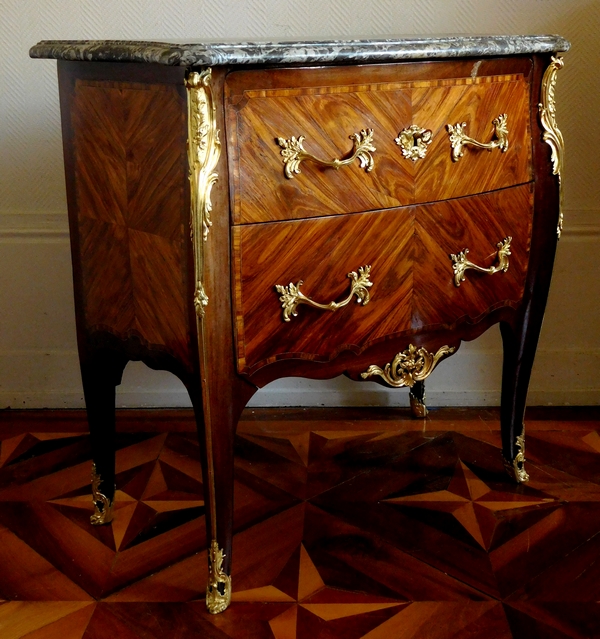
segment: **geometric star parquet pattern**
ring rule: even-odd
[[[4,639],[146,639],[195,636],[222,639],[318,639],[583,638],[600,637],[600,422],[596,411],[531,413],[527,420],[528,485],[511,484],[501,464],[498,413],[484,410],[433,410],[426,421],[412,420],[405,410],[247,411],[239,424],[236,446],[235,523],[232,606],[222,615],[212,616],[205,612],[206,543],[202,478],[194,424],[186,411],[119,414],[116,514],[112,526],[90,527],[90,447],[82,414],[37,413],[34,420],[7,411],[0,419],[0,635]]]

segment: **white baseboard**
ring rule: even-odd
[[[0,408],[84,408],[76,351],[53,351],[40,355],[30,352],[0,353],[0,370],[20,371],[21,375],[12,377],[10,382],[0,384]],[[463,345],[456,355],[441,363],[426,383],[428,406],[497,406],[500,401],[501,369],[501,350],[478,350],[476,342]],[[551,350],[539,349],[537,354],[528,397],[528,405],[596,405],[600,403],[600,350]],[[408,389],[389,389],[371,382],[354,382],[344,377],[330,380],[313,380],[297,378],[280,379],[260,390],[249,403],[250,407],[277,407],[408,406]],[[126,369],[122,384],[117,390],[117,406],[122,407],[190,407],[187,391],[178,379],[165,371],[152,371],[139,362],[131,362]],[[488,342],[496,336],[483,338]]]
[[[587,350],[551,349],[540,348],[537,353],[528,394],[528,404],[532,406],[557,405],[600,405],[600,349]],[[502,351],[479,351],[476,343],[464,344],[456,355],[441,363],[426,382],[427,405],[432,406],[496,406],[500,404]],[[389,389],[370,382],[357,383],[343,377],[326,382],[289,378],[275,381],[254,396],[249,405],[254,407],[283,406],[408,406],[408,389]]]
[[[249,407],[313,407],[317,406],[328,407],[355,407],[360,406],[409,407],[408,388],[391,391],[345,393],[333,389],[307,392],[300,389],[296,394],[283,391],[266,388],[249,403]],[[474,390],[462,391],[426,390],[426,402],[429,407],[449,407],[500,406],[500,391],[480,391]],[[591,389],[587,390],[563,391],[530,390],[527,403],[531,406],[593,406],[599,404],[600,389]]]

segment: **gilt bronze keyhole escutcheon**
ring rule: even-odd
[[[401,131],[395,141],[401,148],[403,156],[415,162],[419,159],[423,159],[427,152],[428,146],[432,140],[432,131],[413,124],[409,127]]]

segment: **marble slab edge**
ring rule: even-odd
[[[31,57],[77,61],[95,61],[152,63],[173,66],[197,66],[271,64],[358,63],[444,58],[473,57],[565,52],[569,50],[571,44],[561,36],[553,35],[524,36],[456,36],[389,39],[278,42],[252,42],[179,44],[155,42],[106,40],[86,41],[43,41],[32,47],[29,52]]]

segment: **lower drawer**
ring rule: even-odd
[[[413,329],[452,327],[462,320],[474,323],[496,308],[506,305],[516,306],[522,298],[529,257],[533,203],[533,188],[531,184],[479,196],[456,199],[416,208],[415,227],[415,261],[413,271],[414,283],[411,312]],[[460,274],[461,266],[465,268],[462,282]],[[484,268],[487,272],[478,271],[476,267]],[[508,253],[503,261],[502,253]]]
[[[517,306],[522,296],[528,261],[532,206],[532,187],[526,185],[491,193],[425,205],[306,220],[235,226],[233,230],[236,330],[239,372],[249,371],[276,360],[295,357],[325,361],[346,349],[358,351],[389,336],[411,331],[455,326],[459,321],[476,322],[492,310],[504,305]],[[455,273],[464,265],[464,282]],[[495,271],[508,260],[508,269]],[[496,246],[509,238],[510,245]],[[469,264],[491,271],[484,273]]]

